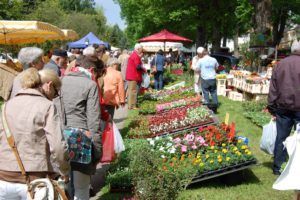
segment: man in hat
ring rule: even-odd
[[[48,68],[53,70],[58,74],[56,75],[61,76],[61,69],[65,69],[67,67],[68,61],[68,56],[66,51],[61,49],[55,49],[53,52],[50,61],[43,67]]]
[[[271,79],[269,92],[268,97],[268,110],[276,119],[277,135],[275,143],[274,155],[273,174],[280,175],[280,171],[282,163],[286,162],[287,155],[287,151],[284,147],[283,143],[290,134],[293,126],[300,122],[300,92],[299,88],[300,82],[300,42],[295,41],[292,45],[291,50],[292,54],[282,60],[274,67],[273,72]]]

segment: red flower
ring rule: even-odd
[[[219,141],[221,139],[222,135],[219,133],[216,134],[216,139]]]
[[[212,139],[210,142],[210,146],[214,146],[215,144],[215,143]]]

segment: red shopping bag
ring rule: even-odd
[[[107,122],[105,129],[103,133],[102,141],[103,145],[102,147],[103,153],[101,161],[103,163],[108,163],[112,162],[115,158],[116,154],[115,155],[114,144],[114,136],[113,127],[111,122]]]

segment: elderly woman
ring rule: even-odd
[[[64,133],[67,134],[71,128],[71,130],[83,130],[87,137],[91,138],[93,145],[93,150],[92,154],[88,156],[89,160],[85,162],[78,160],[71,160],[71,183],[73,191],[74,199],[79,200],[84,200],[89,199],[90,176],[96,172],[96,166],[101,157],[102,148],[101,143],[100,116],[100,106],[98,88],[94,76],[96,71],[100,71],[104,68],[104,64],[96,57],[91,57],[85,56],[78,62],[78,66],[71,68],[70,72],[65,74],[64,78],[62,80],[62,99],[65,110],[66,120],[65,129]],[[81,151],[83,155],[85,152]]]
[[[104,79],[103,98],[104,102],[106,111],[110,114],[112,119],[113,119],[115,108],[119,108],[119,106],[125,107],[125,93],[123,81],[122,77],[122,73],[118,70],[119,66],[119,62],[117,58],[110,58],[107,63],[108,67],[106,70],[106,74],[104,75]]]
[[[25,70],[29,68],[34,68],[38,70],[39,70],[43,69],[44,65],[43,58],[44,53],[42,49],[35,47],[26,47],[21,49],[18,55],[18,59],[21,64],[22,64],[23,70]],[[13,83],[12,90],[10,96],[10,98],[13,98],[21,88],[21,85],[20,80],[23,74],[23,72],[16,76]]]
[[[56,110],[51,100],[57,95],[61,85],[60,79],[52,70],[45,70],[39,71],[33,67],[24,72],[20,81],[23,89],[19,90],[15,97],[6,103],[6,109],[0,112],[5,112],[7,124],[13,137],[21,159],[30,181],[39,178],[44,178],[48,176],[55,175],[55,168],[62,175],[68,175],[69,165],[67,158],[66,146],[60,127],[60,121]],[[8,199],[25,200],[27,192],[27,187],[25,182],[25,178],[22,174],[15,156],[11,148],[8,144],[3,127],[3,120],[0,120],[0,150],[1,154],[0,159],[0,200]]]

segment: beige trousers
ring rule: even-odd
[[[138,90],[137,92],[137,82],[135,81],[128,81],[128,109],[131,109],[136,107],[136,103],[138,102],[136,102]]]

